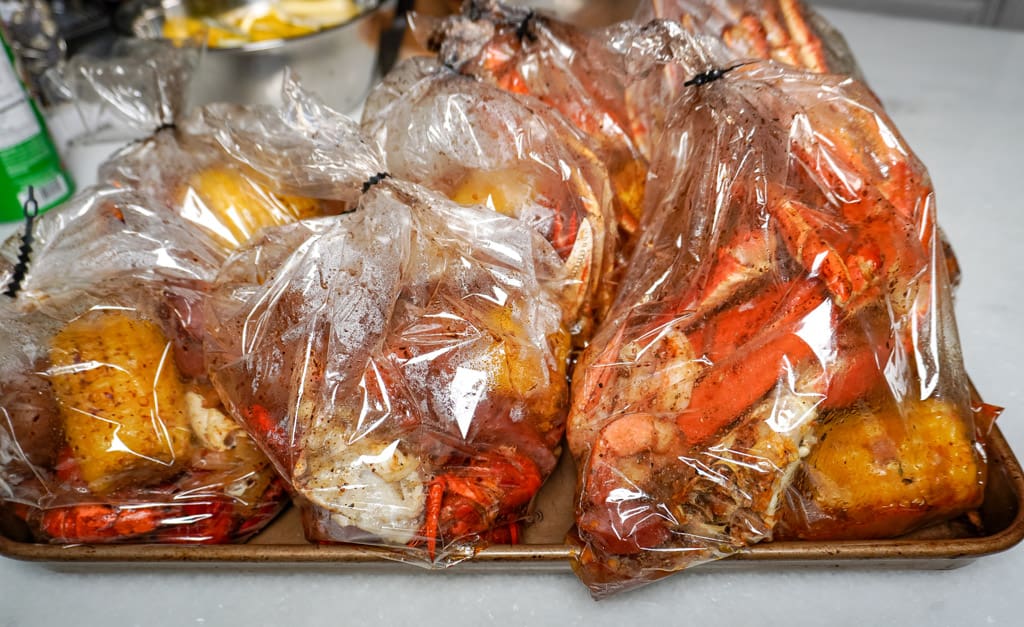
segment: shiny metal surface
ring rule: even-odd
[[[199,62],[189,88],[187,101],[189,108],[213,102],[232,102],[242,104],[276,104],[280,102],[280,87],[285,68],[290,67],[302,80],[304,86],[316,93],[337,110],[347,112],[355,110],[365,97],[375,76],[381,32],[390,26],[396,0],[365,2],[370,8],[357,17],[343,24],[308,35],[289,39],[258,42],[235,48],[207,48],[201,51]],[[131,27],[136,36],[147,38],[160,37],[163,17],[162,9],[151,9],[138,14]]]

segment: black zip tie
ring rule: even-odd
[[[712,69],[702,73],[698,74],[683,84],[685,86],[700,86],[710,83],[723,77],[727,73],[749,63],[740,63],[724,69]]]
[[[362,188],[362,193],[365,194],[374,186],[378,184],[391,176],[388,172],[379,172],[371,177],[367,181],[363,183]]]
[[[22,237],[18,260],[14,267],[11,281],[4,294],[14,299],[21,288],[21,285],[27,274],[33,241],[33,222],[39,211],[38,201],[36,200],[33,186],[28,186],[28,196],[23,206],[23,214],[25,218],[25,231]]]

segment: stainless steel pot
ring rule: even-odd
[[[340,111],[352,112],[361,105],[377,73],[377,64],[382,32],[392,28],[396,0],[374,0],[363,4],[367,7],[364,12],[347,22],[312,34],[293,38],[253,43],[233,48],[206,48],[201,51],[198,65],[188,91],[187,102],[189,107],[220,101],[244,104],[276,104],[280,102],[281,80],[286,67],[290,67],[301,78],[303,86],[315,92],[331,106]],[[162,37],[163,7],[142,10],[132,22],[133,35],[145,38],[158,38]]]

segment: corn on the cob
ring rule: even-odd
[[[199,171],[189,178],[182,201],[185,205],[202,205],[212,216],[218,224],[206,223],[233,249],[247,241],[261,228],[288,223],[321,214],[319,203],[313,199],[276,195],[245,176],[238,170],[223,166],[216,166]],[[199,203],[189,199],[189,195],[194,195]]]
[[[103,309],[89,312],[68,324],[53,338],[50,349],[51,370],[50,377],[60,409],[66,440],[83,479],[94,493],[104,494],[128,484],[136,485],[159,481],[172,475],[188,460],[192,434],[186,410],[184,391],[169,343],[158,326],[125,310]]]
[[[974,448],[969,422],[958,418],[956,406],[942,400],[931,399],[910,404],[910,410],[901,412],[891,408],[872,413],[856,411],[827,424],[819,435],[820,440],[806,460],[803,478],[799,481],[801,496],[826,515],[801,521],[792,516],[788,524],[799,537],[888,537],[900,534],[935,518],[947,518],[980,505],[983,495],[984,469]]]

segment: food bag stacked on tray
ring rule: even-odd
[[[183,109],[186,90],[195,60],[191,51],[143,40],[127,42],[117,47],[115,56],[107,59],[76,57],[60,73],[47,75],[52,99],[62,99],[79,110],[90,141],[133,140],[99,168],[98,179],[103,184],[138,191],[170,209],[208,235],[227,253],[246,241],[261,228],[340,211],[339,207],[329,202],[274,193],[268,185],[209,139],[207,129],[195,128]]]
[[[284,187],[317,197],[330,196],[351,206],[345,215],[269,229],[228,259],[207,306],[207,357],[213,381],[233,412],[260,441],[299,499],[308,538],[320,541],[347,541],[390,548],[392,557],[427,564],[448,564],[468,557],[488,542],[514,540],[528,504],[555,466],[567,409],[568,326],[576,314],[577,302],[566,298],[566,266],[551,245],[530,225],[483,206],[465,206],[387,172],[383,158],[350,121],[324,107],[290,83],[286,115],[268,108],[245,115],[212,107],[205,112],[215,137],[231,152]]]
[[[439,57],[405,62],[369,97],[361,129],[286,79],[282,108],[211,105],[119,153],[100,173],[107,184],[41,221],[37,249],[20,295],[1,303],[0,497],[43,538],[60,542],[123,540],[210,541],[245,537],[276,511],[275,486],[254,441],[287,483],[301,509],[308,539],[384,547],[383,556],[432,566],[456,564],[492,542],[515,542],[532,500],[557,462],[564,432],[578,470],[574,567],[596,597],[630,588],[772,538],[845,539],[892,537],[973,511],[981,502],[987,475],[983,439],[995,411],[973,397],[963,368],[952,312],[949,262],[935,222],[934,196],[928,176],[869,90],[853,78],[831,74],[850,58],[823,26],[794,3],[650,2],[637,15],[672,19],[625,23],[595,34],[492,0],[470,0],[459,17],[415,24]],[[9,242],[3,279],[14,277],[17,242]],[[112,89],[93,91],[144,120]]]
[[[0,280],[21,290],[0,298],[0,493],[11,513],[26,524],[36,540],[61,544],[146,541],[200,543],[243,540],[256,532],[283,507],[284,488],[265,457],[242,429],[225,415],[201,365],[201,318],[195,315],[223,258],[213,241],[152,199],[128,190],[97,188],[36,221],[33,260],[23,280],[14,279],[26,269],[15,238],[4,246]]]
[[[6,243],[2,280],[11,294],[0,302],[4,328],[0,407],[5,418],[0,434],[2,499],[38,540],[59,543],[106,542],[225,542],[248,539],[279,512],[286,502],[283,483],[246,432],[226,415],[206,373],[203,352],[203,300],[226,255],[260,226],[287,222],[322,209],[317,201],[273,195],[229,155],[201,135],[173,126],[179,117],[180,89],[189,67],[186,56],[146,46],[150,57],[71,63],[60,83],[90,115],[90,132],[102,134],[104,122],[114,118],[138,135],[158,126],[162,129],[127,146],[105,164],[100,174],[101,186],[82,193],[74,202],[35,221],[34,241],[25,255],[17,238]]]
[[[936,229],[934,195],[927,174],[868,89],[848,77],[814,74],[766,62],[737,63],[716,42],[693,37],[674,24],[663,22],[619,31],[638,84],[662,80],[661,65],[673,64],[692,79],[680,85],[677,98],[637,105],[638,112],[664,106],[664,124],[652,162],[640,240],[614,307],[575,369],[568,442],[580,466],[577,523],[581,551],[576,570],[598,596],[633,586],[702,561],[722,557],[774,535],[817,539],[888,537],[980,506],[986,471],[952,314],[950,286]]]

